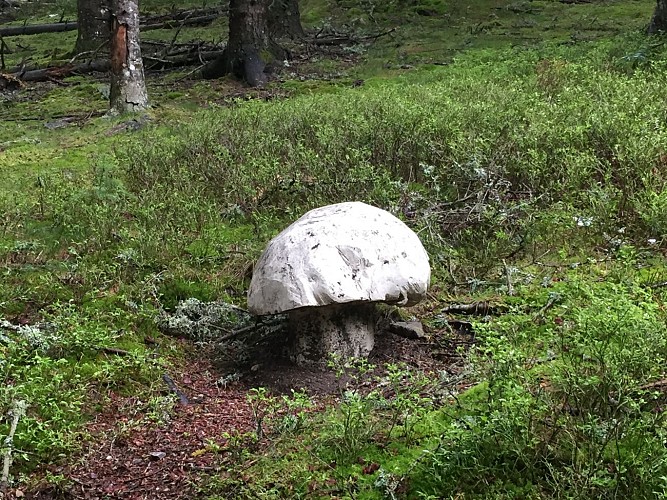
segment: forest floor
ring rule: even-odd
[[[77,75],[0,90],[0,227],[0,318],[16,330],[0,330],[0,437],[7,434],[13,402],[24,397],[31,405],[17,432],[13,481],[5,498],[122,499],[219,498],[459,498],[548,498],[555,490],[538,479],[568,460],[555,449],[556,424],[579,426],[561,434],[591,446],[580,454],[593,462],[572,464],[563,487],[594,499],[637,478],[657,492],[665,466],[658,443],[664,426],[664,368],[656,365],[665,300],[664,201],[661,188],[664,155],[641,156],[646,149],[663,150],[646,131],[653,118],[626,110],[660,86],[663,43],[642,36],[654,2],[463,2],[421,1],[403,11],[363,2],[301,2],[309,42],[291,43],[292,60],[275,65],[268,87],[255,90],[229,78],[205,82],[197,78],[196,67],[146,71],[153,108],[141,116],[106,118],[108,84],[104,74]],[[418,230],[433,258],[433,288],[426,303],[410,313],[423,322],[428,336],[418,339],[380,334],[367,365],[346,367],[347,372],[302,370],[275,356],[279,339],[272,338],[239,366],[233,348],[222,352],[213,341],[174,339],[156,329],[155,315],[190,297],[244,305],[249,269],[268,239],[312,204],[358,198],[392,208]],[[74,33],[7,38],[6,66],[59,64],[69,59]],[[146,32],[145,41],[161,44],[213,44],[226,36],[226,21],[221,19],[208,26]],[[8,24],[47,22],[62,9],[72,16],[72,2],[56,2],[43,9],[30,2]],[[623,436],[643,441],[632,465],[607,450]],[[604,409],[581,423],[578,396],[560,395],[572,386]],[[636,331],[648,340],[625,358],[627,337],[615,345],[612,333]],[[475,317],[447,312],[446,304],[483,304]],[[632,412],[631,429],[606,442],[611,421],[620,426]],[[152,15],[171,10],[169,2],[146,0],[143,5]],[[627,365],[636,370],[607,382],[605,369]],[[206,165],[226,165],[229,154],[234,165],[220,179]],[[619,470],[640,470],[639,462],[653,468],[628,480]],[[326,35],[347,39],[333,46],[315,43]],[[605,406],[625,394],[626,412]],[[567,145],[548,135],[562,126]],[[441,460],[461,466],[447,476]],[[526,436],[545,437],[541,444],[520,441]],[[479,443],[460,431],[478,431]],[[57,336],[40,327],[57,324]],[[442,460],[444,442],[454,451]]]
[[[171,499],[197,498],[201,487],[211,475],[225,475],[229,469],[243,470],[257,459],[240,453],[245,449],[258,451],[271,446],[271,437],[250,441],[247,436],[256,433],[258,422],[247,396],[251,388],[265,387],[274,395],[288,395],[293,391],[306,391],[312,403],[308,413],[322,412],[340,397],[344,383],[333,371],[311,370],[297,367],[275,356],[275,350],[251,360],[254,368],[239,381],[221,384],[224,375],[229,373],[228,367],[220,366],[220,356],[214,347],[198,348],[187,343],[182,348],[185,353],[184,360],[174,362],[171,378],[188,400],[146,412],[136,413],[142,405],[137,396],[122,395],[111,392],[105,396],[102,410],[85,426],[87,438],[80,452],[68,459],[68,463],[40,468],[37,477],[47,474],[65,479],[60,485],[47,481],[36,483],[28,493],[30,498],[47,499],[55,498],[84,499],[113,498],[136,499],[160,498]],[[404,363],[430,377],[445,369],[454,375],[463,372],[463,356],[459,347],[473,342],[468,335],[449,335],[446,343],[438,333],[428,338],[440,338],[439,342],[406,339],[390,333],[378,335],[376,345],[369,359],[376,368],[364,377],[362,384],[369,391],[379,374],[384,372],[388,364]],[[465,390],[468,382],[461,380],[456,390]]]

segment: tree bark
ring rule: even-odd
[[[205,67],[202,71],[203,78],[215,78],[228,74],[232,74],[237,77],[244,80],[253,87],[263,86],[267,80],[264,70],[269,59],[283,57],[283,51],[270,39],[268,27],[268,0],[230,0],[229,13],[229,40],[223,56]]]
[[[275,39],[286,37],[293,39],[302,39],[305,35],[303,28],[301,24],[298,0],[270,0],[268,12],[268,24],[270,36]]]
[[[144,75],[144,71],[139,40],[139,13],[137,0],[111,0],[111,55],[110,104],[111,112],[119,114],[144,110],[148,105],[148,99]]]
[[[77,0],[78,34],[75,49],[77,53],[96,51],[100,50],[108,43],[110,35],[110,9],[109,0]],[[108,45],[104,51],[108,54]]]
[[[656,6],[650,23],[648,29],[648,34],[657,34],[661,32],[667,32],[667,0],[657,0]]]

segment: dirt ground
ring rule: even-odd
[[[188,400],[188,405],[170,399],[170,408],[153,408],[150,413],[137,414],[136,407],[147,408],[135,398],[112,393],[106,408],[89,423],[87,432],[90,437],[79,455],[68,464],[48,466],[41,472],[64,477],[63,481],[55,487],[52,480],[30,492],[18,492],[26,498],[47,499],[173,499],[196,498],[198,485],[203,476],[214,474],[230,451],[229,436],[254,430],[255,423],[245,395],[251,387],[265,387],[274,395],[304,388],[321,410],[337,398],[342,384],[332,371],[306,370],[289,364],[287,360],[272,357],[273,350],[244,372],[238,381],[220,383],[229,373],[229,364],[220,362],[220,353],[213,347],[193,348],[186,362],[170,378]],[[403,362],[409,367],[434,376],[443,369],[456,374],[464,368],[457,346],[470,343],[470,338],[464,333],[458,334],[435,332],[427,339],[406,339],[390,333],[379,334],[369,360],[377,367],[375,373],[381,373],[387,363]],[[165,383],[164,394],[169,394],[170,390]]]

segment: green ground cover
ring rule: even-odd
[[[490,300],[503,306],[504,314],[475,321],[475,343],[465,356],[467,391],[461,392],[445,371],[428,378],[399,365],[377,383],[391,393],[362,390],[356,379],[341,389],[340,402],[321,414],[310,414],[306,397],[281,398],[259,390],[249,394],[252,404],[266,412],[270,447],[258,450],[251,435],[236,436],[235,462],[252,464],[213,475],[201,494],[214,498],[658,498],[667,493],[667,462],[664,379],[667,344],[664,313],[667,121],[665,99],[667,53],[662,39],[642,35],[654,2],[622,1],[567,5],[557,2],[372,2],[337,2],[333,9],[313,0],[302,6],[309,27],[348,24],[364,34],[402,26],[363,51],[338,82],[288,81],[274,88],[293,96],[270,101],[218,100],[232,82],[165,88],[162,81],[148,84],[155,105],[139,132],[109,133],[127,119],[96,116],[106,108],[102,81],[79,77],[0,101],[0,318],[21,328],[0,330],[0,413],[6,416],[18,400],[29,406],[16,434],[14,474],[21,478],[41,462],[61,460],[76,450],[86,423],[111,390],[142,392],[150,402],[161,368],[186,354],[154,327],[155,312],[189,297],[226,300],[243,306],[249,268],[269,238],[309,208],[339,201],[362,200],[402,214],[427,246],[433,264],[433,299],[422,310],[424,322],[436,332],[445,324],[439,301]],[[74,41],[69,33],[30,42],[65,53]],[[182,32],[181,37],[221,38],[215,27]],[[160,336],[165,353],[157,358],[142,340]],[[80,121],[51,131],[44,124],[74,114]],[[103,348],[126,349],[130,356],[106,356]],[[8,433],[9,419],[0,422],[0,437]],[[144,8],[158,11],[164,3],[145,3]],[[351,371],[363,375],[369,367],[357,364]],[[358,77],[364,84],[353,88],[348,83]]]

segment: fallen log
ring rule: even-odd
[[[321,38],[315,37],[307,40],[307,42],[316,45],[322,45],[326,46],[348,44],[358,44],[365,41],[372,41],[395,32],[397,28],[391,28],[389,30],[375,34],[361,37],[355,37],[351,35],[344,34]]]
[[[180,11],[166,13],[149,16],[145,16],[144,22],[148,24],[153,23],[157,23],[163,21],[176,21],[194,17],[199,17],[211,15],[220,15],[228,12],[227,6],[218,6],[209,8],[195,9]]]
[[[220,13],[219,14],[211,15],[187,18],[180,20],[170,20],[158,23],[140,25],[140,31],[147,31],[159,29],[173,29],[185,26],[201,26],[209,24],[220,17]]]
[[[22,81],[44,81],[62,78],[76,74],[86,74],[96,72],[107,72],[110,68],[110,60],[95,60],[79,64],[69,64],[65,65],[12,73],[11,76],[17,78]]]
[[[9,77],[25,82],[35,82],[59,79],[77,74],[87,74],[97,72],[107,72],[110,68],[110,60],[102,59],[104,60],[92,60],[84,63],[76,64],[70,64],[25,70],[9,73]],[[206,52],[185,54],[171,57],[155,58],[148,56],[144,57],[145,63],[148,70],[153,69],[160,69],[177,67],[201,64],[207,61],[214,60],[222,54],[222,51],[210,51]]]
[[[210,52],[192,53],[157,58],[159,57],[145,56],[144,59],[145,63],[148,70],[163,69],[204,63],[213,60],[222,55],[224,51],[208,51]]]
[[[140,26],[140,31],[147,31],[159,29],[173,29],[182,26],[199,26],[209,24],[218,18],[222,15],[222,10],[216,13],[196,16],[174,18],[158,21],[147,19]],[[14,26],[0,28],[0,37],[6,37],[58,32],[73,31],[78,29],[78,23],[75,21],[67,21],[60,23],[41,24]]]
[[[24,35],[70,31],[76,30],[78,26],[77,21],[68,21],[60,23],[43,24],[29,25],[15,26],[0,28],[0,37],[6,37]]]

